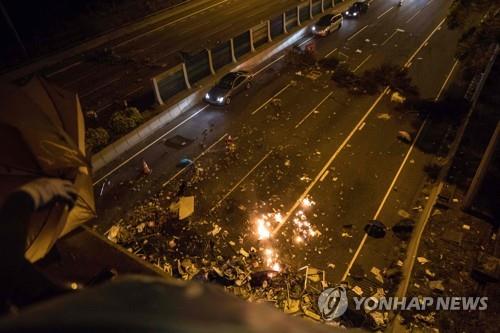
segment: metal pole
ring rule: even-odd
[[[189,80],[186,66],[184,62],[182,64],[182,68],[184,76],[186,87],[189,89],[191,89],[191,86]]]
[[[234,40],[232,37],[230,40],[231,57],[233,63],[236,63],[237,61],[235,54],[234,41]]]
[[[286,18],[286,12],[284,12],[283,15],[282,19],[283,23],[283,33],[286,34],[288,33],[287,29]]]
[[[208,57],[209,63],[209,67],[212,75],[216,74],[215,73],[215,70],[213,64],[213,62],[212,53],[210,49],[206,49]]]

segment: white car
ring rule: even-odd
[[[313,34],[319,36],[325,36],[334,31],[339,29],[342,25],[343,18],[341,14],[328,14],[321,17],[312,28]]]

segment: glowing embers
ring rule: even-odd
[[[259,240],[265,240],[271,238],[272,234],[272,230],[274,230],[279,224],[283,222],[283,215],[279,212],[272,213],[264,214],[256,220],[257,236]]]
[[[294,236],[294,242],[297,244],[305,243],[308,240],[321,234],[312,224],[308,219],[307,213],[316,203],[309,197],[305,197],[302,201],[301,205],[303,209],[296,212],[292,220],[294,226],[293,230]]]
[[[278,272],[281,270],[281,266],[279,262],[279,257],[277,252],[272,248],[265,248],[263,252],[263,257],[265,265],[270,269]]]

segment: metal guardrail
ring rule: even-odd
[[[183,84],[176,76],[179,72],[169,69],[153,79],[153,85],[163,86],[163,90],[154,88],[157,102],[164,102],[173,97],[184,89],[190,89],[191,85],[208,76],[215,73],[228,64],[236,62],[240,58],[271,41],[278,36],[289,33],[294,27],[302,25],[322,13],[338,4],[344,2],[337,0],[311,0],[301,3],[268,20],[261,22],[227,41],[224,41],[210,49],[203,50],[195,54],[186,54],[181,52],[184,64],[187,70],[184,73],[187,84]],[[168,87],[166,86],[173,83],[174,87]],[[169,76],[175,76],[171,79]]]

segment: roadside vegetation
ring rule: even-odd
[[[376,68],[364,71],[360,76],[351,71],[347,64],[342,62],[337,57],[329,57],[319,62],[322,67],[333,72],[331,77],[336,83],[354,93],[359,94],[367,94],[372,95],[382,92],[387,87],[402,94],[408,98],[414,99],[418,97],[418,89],[413,85],[406,69],[396,65],[387,63]]]

